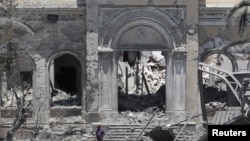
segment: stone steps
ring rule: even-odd
[[[128,124],[126,125],[107,125],[106,130],[106,135],[104,141],[135,141],[144,127],[146,125],[144,124]],[[192,137],[193,135],[192,133],[188,134],[187,133],[182,133],[178,139],[178,141],[182,141],[187,140],[187,137]],[[160,125],[149,125],[145,130],[144,132],[149,132],[156,127]],[[180,128],[179,126],[175,126],[171,127],[176,135],[177,135]],[[91,137],[89,137],[87,141],[95,141],[95,137],[93,136]]]

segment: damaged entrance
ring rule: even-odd
[[[17,112],[20,107],[24,108],[28,114],[29,117],[32,117],[34,100],[33,96],[34,82],[33,83],[34,78],[35,68],[35,64],[33,60],[30,56],[26,56],[20,55],[15,59],[9,67],[8,69],[4,70],[1,71],[1,93],[0,97],[1,109],[1,117],[4,118],[11,118],[15,117]]]
[[[142,111],[150,107],[161,108],[164,112],[165,108],[165,76],[166,70],[165,59],[161,51],[125,51],[120,53],[123,54],[119,56],[118,63],[118,74],[117,78],[118,84],[118,112],[127,111]]]
[[[51,73],[50,79],[52,87],[51,99],[51,106],[81,106],[81,93],[80,89],[81,83],[81,65],[78,59],[74,56],[70,54],[64,54],[54,59],[53,64],[51,64],[50,69],[50,75]]]
[[[166,108],[166,111],[173,112],[180,118],[184,117],[185,110],[186,76],[186,64],[185,33],[185,14],[185,10],[182,8],[167,8],[153,7],[155,8],[137,7],[130,8],[124,7],[111,8],[107,7],[102,7],[100,10],[100,28],[98,44],[99,82],[99,112],[109,115],[116,114],[122,111],[128,110],[135,111],[141,111],[148,107],[161,105],[158,107]],[[161,66],[158,68],[154,66],[156,64],[154,58],[144,56],[144,52],[150,52],[148,53],[158,52],[161,54],[165,67]],[[148,77],[146,73],[147,69],[145,66],[153,64],[150,68],[150,73],[156,70],[161,73],[160,79],[146,78]],[[142,61],[146,61],[145,62],[144,71],[142,68]],[[159,99],[156,98],[153,96],[160,97]],[[159,91],[159,96],[156,95]],[[155,104],[150,105],[151,102]],[[127,74],[126,71],[126,65],[127,67]],[[153,78],[155,75],[151,75]],[[151,88],[151,84],[154,86]],[[146,57],[146,59],[141,58]]]

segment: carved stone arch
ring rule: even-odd
[[[77,58],[81,64],[82,68],[84,66],[83,62],[82,57],[79,57],[81,56],[71,51],[65,50],[63,51],[57,52],[53,54],[47,58],[47,66],[49,66],[51,62],[52,61],[56,58],[60,57],[61,55],[68,54],[73,56]]]
[[[20,65],[21,67],[25,68],[28,68],[28,70],[27,69],[25,70],[28,71],[31,73],[30,75],[33,75],[31,76],[32,82],[32,88],[35,89],[36,85],[36,76],[35,78],[36,74],[36,65],[34,60],[30,55],[26,54],[22,54],[20,58],[21,58]],[[22,68],[21,70],[23,70]]]
[[[30,64],[32,68],[30,68],[34,71],[36,71],[36,65],[34,60],[30,55],[26,54],[21,54],[20,57],[23,61],[24,59],[28,61]]]
[[[210,56],[214,54],[222,54],[226,56],[231,61],[233,69],[232,67],[232,71],[234,72],[238,72],[238,65],[234,57],[229,53],[219,50],[215,51],[213,51],[207,52],[202,55],[201,60],[203,62]]]
[[[142,19],[134,19],[126,23],[119,28],[117,32],[114,36],[112,40],[111,47],[115,50],[132,50],[136,47],[137,50],[143,50],[147,49],[152,50],[164,50],[168,49],[170,50],[174,49],[174,45],[173,40],[169,35],[169,32],[161,25],[155,21],[150,20],[141,18]]]
[[[168,7],[111,7],[113,8],[105,7],[100,7],[99,14],[99,36],[98,40],[99,46],[98,55],[100,72],[99,73],[99,110],[100,112],[108,115],[117,114],[118,110],[118,79],[117,81],[119,57],[123,51],[162,51],[165,57],[166,69],[165,80],[168,84],[165,89],[166,91],[166,110],[170,112],[175,110],[179,112],[182,119],[182,113],[185,109],[185,99],[186,81],[184,81],[186,76],[186,62],[185,49],[179,48],[180,49],[175,48],[185,44],[186,33],[185,26],[185,12],[184,8]],[[175,89],[176,87],[180,87],[180,89]]]
[[[179,13],[181,13],[178,19],[173,16],[166,11],[168,10],[164,10],[157,8],[145,8],[139,7],[141,8],[125,8],[114,14],[110,18],[106,19],[101,18],[101,23],[100,30],[101,28],[100,35],[99,35],[101,40],[99,40],[99,45],[100,43],[102,47],[110,47],[112,40],[116,35],[116,34],[124,25],[124,23],[131,23],[131,21],[133,21],[139,23],[141,19],[142,21],[142,25],[146,21],[156,24],[157,25],[152,27],[160,27],[167,33],[169,33],[164,36],[168,36],[172,38],[175,42],[177,46],[181,45],[185,40],[183,40],[185,37],[185,29],[184,31],[185,25],[183,19],[185,18],[183,10]]]

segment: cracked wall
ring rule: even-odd
[[[102,97],[110,91],[102,92],[103,87],[100,84],[100,79],[106,78],[110,81],[115,80],[115,75],[109,76],[104,75],[100,77],[99,72],[102,68],[101,64],[102,58],[115,58],[117,54],[112,49],[104,47],[111,46],[112,40],[117,41],[116,45],[121,49],[134,50],[125,43],[130,42],[136,45],[143,45],[144,42],[133,40],[143,34],[154,33],[159,41],[157,43],[151,40],[147,40],[149,51],[151,46],[160,49],[164,49],[164,47],[173,47],[172,52],[168,49],[164,53],[168,66],[168,76],[166,80],[171,82],[167,89],[169,94],[167,96],[169,110],[175,112],[179,110],[182,116],[185,112],[190,113],[194,107],[199,107],[199,93],[197,83],[198,83],[196,69],[197,71],[198,54],[198,1],[196,0],[191,3],[187,0],[183,1],[179,0],[175,1],[153,0],[148,0],[136,1],[130,0],[126,1],[108,0],[87,0],[86,12],[85,9],[47,9],[39,11],[34,10],[26,17],[25,22],[35,33],[34,37],[25,39],[22,45],[22,52],[30,54],[36,65],[34,90],[38,91],[35,98],[41,97],[39,104],[44,100],[50,98],[49,94],[50,92],[49,79],[53,73],[49,70],[53,60],[64,54],[69,54],[75,57],[81,62],[82,70],[82,78],[83,82],[82,86],[83,100],[82,111],[88,121],[97,121],[104,117],[100,113],[103,107],[107,106],[106,104],[102,105]],[[148,20],[140,20],[123,27],[124,31],[132,25],[139,26],[124,34],[118,32],[116,37],[115,29],[119,29],[119,25],[123,25],[125,21],[134,16],[140,16],[141,13],[147,16]],[[115,70],[115,59],[103,62],[113,67],[108,69],[104,67],[103,72],[112,74]],[[121,15],[125,15],[122,20],[114,21],[120,16],[109,18],[113,13],[123,11]],[[164,28],[157,23],[150,21],[153,17],[163,23],[167,23]],[[49,115],[49,103],[47,100],[43,110]],[[117,111],[117,103],[111,103],[110,107]],[[164,36],[170,33],[162,32],[165,27],[172,35],[164,38]],[[118,97],[110,96],[109,102],[116,101]],[[116,93],[117,89],[110,85],[112,93]],[[135,31],[144,31],[130,37],[131,33],[139,33]],[[117,114],[111,110],[110,116]],[[142,50],[146,45],[136,48]],[[113,27],[105,24],[110,22]],[[144,26],[139,27],[140,21]],[[184,87],[178,90],[178,86]],[[33,18],[37,19],[35,21],[31,20]],[[48,93],[43,96],[42,93]],[[174,96],[173,93],[179,93]],[[16,40],[21,41],[18,37]]]
[[[227,22],[225,19],[227,17],[225,16],[228,11],[228,9],[221,8],[216,10],[216,13],[210,11],[214,10],[214,8],[213,8],[204,8],[206,9],[200,11],[200,16],[199,14],[200,19],[199,30],[199,52],[201,55],[201,59],[214,50],[216,49],[214,48],[219,48],[229,44],[237,40],[238,38],[238,29],[235,23],[231,23],[228,28],[227,26],[226,28]],[[249,69],[249,60],[248,62],[249,54],[249,44],[242,44],[244,45],[233,46],[229,47],[222,51],[220,52],[224,52],[227,54],[232,57],[235,62],[235,66],[238,68],[234,71],[248,71]],[[249,33],[248,27],[246,27],[245,31],[242,38],[248,37]],[[214,19],[219,19],[219,20],[215,22]]]
[[[29,56],[33,64],[33,87],[32,85],[33,93],[33,107],[34,109],[33,118],[40,117],[44,117],[38,120],[45,121],[50,117],[50,110],[51,88],[50,81],[53,77],[54,80],[54,73],[52,70],[53,63],[55,59],[64,54],[68,54],[73,56],[80,62],[79,65],[81,74],[78,81],[79,85],[78,90],[81,96],[83,95],[84,81],[84,77],[85,73],[83,67],[84,69],[85,43],[86,43],[85,38],[85,9],[70,9],[59,11],[51,9],[18,9],[19,14],[22,13],[29,13],[22,17],[25,24],[34,32],[34,36],[30,36],[26,38],[14,34],[12,38],[20,47],[18,51],[25,56]],[[52,15],[55,19],[49,19]],[[19,35],[23,34],[23,31],[20,31]],[[6,91],[3,88],[2,91]],[[81,103],[85,103],[85,101]]]
[[[198,28],[198,9],[194,8],[194,5],[198,7],[198,1],[192,1],[192,4],[187,1],[170,1],[156,0],[150,1],[146,0],[140,1],[133,1],[95,0],[89,0],[87,3],[87,11],[91,11],[87,15],[87,25],[90,29],[87,29],[87,56],[92,55],[91,57],[87,57],[88,61],[87,66],[87,71],[92,73],[88,76],[90,80],[98,76],[98,67],[95,62],[98,60],[103,61],[104,66],[111,65],[115,69],[115,60],[104,61],[105,58],[111,57],[111,58],[116,56],[116,52],[113,52],[112,44],[115,43],[119,49],[127,48],[134,50],[124,43],[129,40],[133,43],[140,44],[138,41],[134,42],[131,39],[139,37],[134,35],[133,37],[130,33],[130,39],[123,34],[119,32],[115,35],[116,30],[119,26],[119,24],[125,21],[131,16],[129,11],[132,5],[137,7],[133,8],[136,11],[142,7],[140,11],[146,11],[142,13],[147,15],[147,11],[142,8],[149,6],[149,9],[153,9],[158,6],[173,7],[171,11],[166,8],[166,12],[172,13],[176,21],[181,20],[179,28],[182,32],[178,33],[179,32],[173,32],[172,37],[175,41],[176,53],[169,54],[177,57],[173,59],[180,59],[180,61],[173,61],[176,67],[184,65],[189,67],[185,68],[181,67],[186,75],[176,76],[175,79],[170,77],[167,81],[173,81],[173,85],[167,87],[174,93],[180,93],[180,95],[171,97],[171,91],[169,94],[168,100],[172,99],[180,102],[169,102],[169,109],[185,109],[189,112],[199,105],[199,93],[197,84],[198,82],[194,69],[197,68],[198,54],[198,38],[197,34]],[[109,93],[116,93],[112,84],[108,85],[109,87],[100,83],[96,83],[92,80],[92,82],[88,82],[86,91],[88,93],[92,93],[91,97],[88,95],[89,99],[95,99],[93,103],[89,104],[89,110],[90,108],[98,114],[98,110],[103,109],[103,113],[110,112],[110,114],[115,114],[117,105],[114,103],[106,104],[102,105],[102,99],[110,97],[112,102],[117,100],[113,94],[108,97]],[[107,81],[116,81],[115,77],[107,74],[117,70],[105,69],[107,75],[100,76],[98,81],[102,83],[102,79],[107,77]],[[177,89],[177,84],[182,81],[174,80],[177,79],[184,79],[184,77],[188,77],[182,82],[191,81],[194,83],[187,83],[187,89],[183,90]],[[175,11],[173,10],[176,6],[182,8],[183,6],[187,17],[184,18],[180,15],[174,15]],[[116,16],[119,17],[119,10],[122,11],[128,11],[126,16],[122,19],[115,22]],[[93,91],[90,86],[94,87],[98,86],[101,90],[106,88],[110,91],[98,91]],[[185,58],[185,52],[187,56],[187,61],[182,62],[182,57]],[[118,13],[112,18],[108,18],[114,13]],[[172,73],[172,66],[167,71]],[[177,10],[176,14],[182,12],[182,10]],[[157,15],[153,16],[151,14],[152,18],[157,18]],[[169,30],[172,34],[173,27]],[[137,46],[141,49],[145,47],[141,46]],[[98,98],[101,103],[97,103]],[[97,54],[97,48],[100,55]],[[101,71],[102,64],[99,68]],[[135,11],[134,15],[138,15]],[[157,7],[154,11],[157,12]],[[143,21],[142,24],[147,23]],[[186,22],[182,21],[186,19]],[[104,26],[106,22],[107,26]],[[148,32],[150,30],[144,30]],[[124,38],[121,40],[118,38]],[[184,98],[184,102],[181,100]],[[186,102],[191,101],[193,102]]]

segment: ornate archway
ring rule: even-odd
[[[176,110],[181,111],[185,110],[185,63],[185,50],[176,47],[184,42],[182,28],[178,28],[184,23],[178,23],[178,20],[170,15],[165,11],[160,10],[157,8],[135,8],[133,9],[124,9],[119,11],[110,18],[104,19],[100,22],[103,23],[99,36],[100,37],[99,58],[100,77],[99,90],[100,95],[99,102],[99,110],[103,112],[117,113],[118,109],[117,88],[117,69],[118,59],[121,51],[162,51],[164,55],[166,64],[166,75],[165,81],[169,83],[166,87],[166,99],[167,111],[171,111]],[[179,13],[182,14],[183,11]]]

